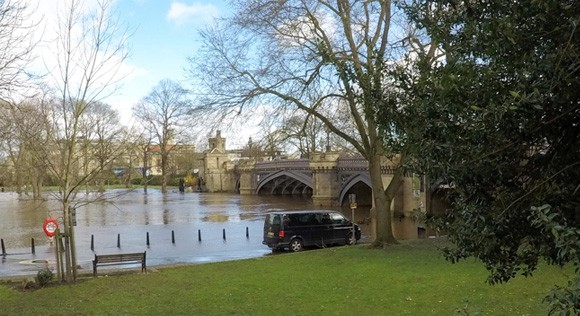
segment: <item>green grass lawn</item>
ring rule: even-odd
[[[150,269],[148,274],[133,273],[104,276],[104,270],[98,278],[82,277],[76,284],[52,286],[32,291],[22,291],[7,283],[0,286],[0,315],[185,315],[407,315],[454,315],[468,304],[467,311],[472,315],[480,312],[484,315],[546,315],[548,306],[541,301],[555,284],[563,284],[573,271],[542,264],[532,278],[519,277],[506,284],[491,286],[486,283],[487,271],[476,260],[452,264],[446,262],[433,244],[440,241],[420,240],[403,242],[386,250],[371,250],[362,246],[329,248],[293,254],[283,254],[245,260]]]

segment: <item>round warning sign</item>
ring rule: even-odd
[[[46,218],[43,225],[43,229],[45,233],[48,237],[53,237],[56,233],[56,229],[58,229],[58,225],[56,220],[53,218]]]

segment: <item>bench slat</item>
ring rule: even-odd
[[[132,264],[141,263],[142,268],[142,272],[146,272],[146,252],[141,253],[131,253],[111,254],[99,255],[95,254],[95,257],[93,261],[93,275],[96,276],[97,272],[97,266],[101,265],[102,266],[115,265]]]
[[[132,261],[139,260],[139,261],[143,259],[143,253],[136,255],[112,255],[102,256],[100,255],[96,257],[97,262],[119,261]]]

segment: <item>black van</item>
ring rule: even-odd
[[[267,213],[264,224],[264,228],[263,243],[274,250],[280,250],[287,248],[292,252],[301,251],[306,246],[316,246],[323,247],[329,245],[339,245],[352,244],[359,240],[361,236],[360,228],[354,224],[355,232],[355,238],[352,238],[352,234],[353,224],[340,213],[336,211],[324,210],[293,211],[283,210],[272,210]]]

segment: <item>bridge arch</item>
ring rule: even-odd
[[[313,185],[312,182],[312,177],[303,173],[293,171],[283,170],[268,175],[259,181],[255,192],[258,194],[266,190],[268,193],[273,195],[278,194],[311,194]]]
[[[340,192],[338,201],[339,205],[342,205],[346,197],[346,196],[352,188],[356,185],[360,183],[362,183],[368,186],[368,187],[370,191],[372,187],[371,184],[370,175],[367,173],[361,173],[353,175],[345,181]]]

